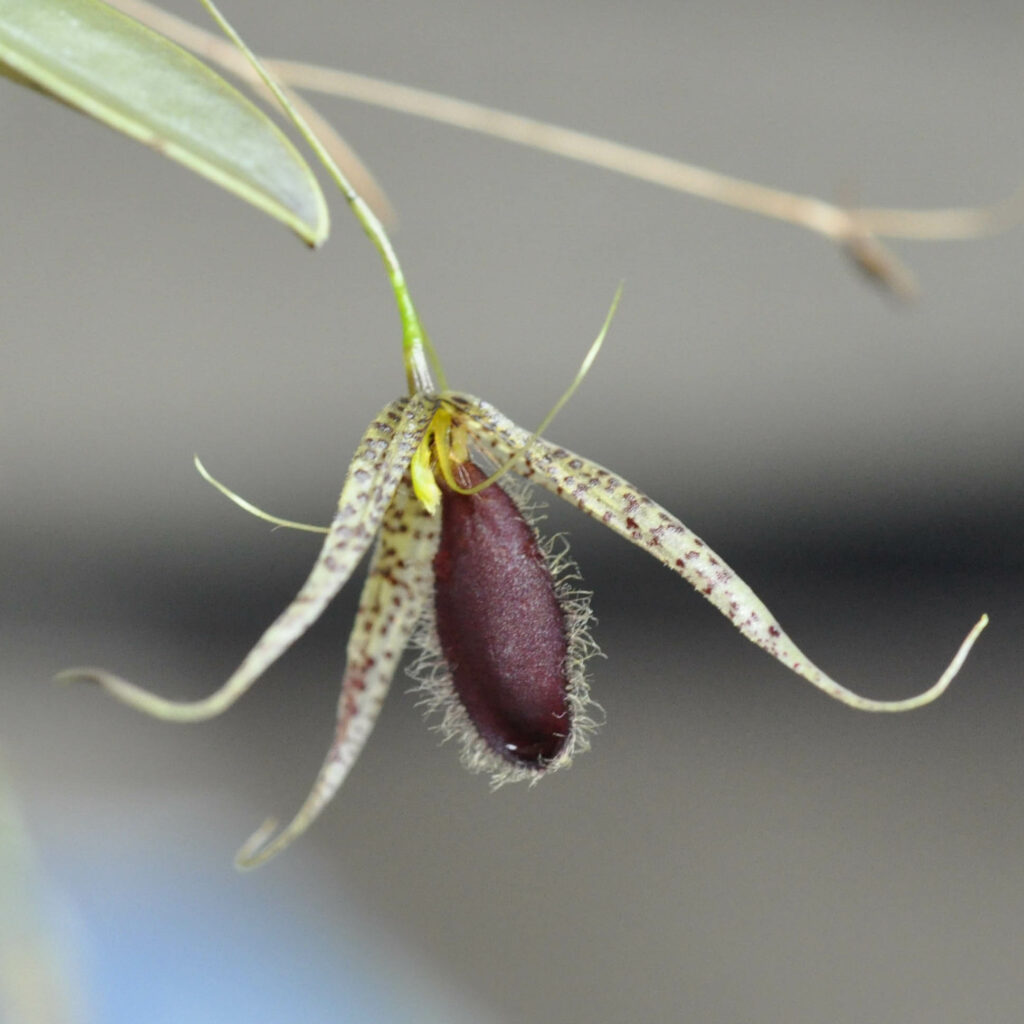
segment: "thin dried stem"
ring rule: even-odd
[[[820,199],[772,188],[607,139],[459,99],[355,73],[299,62],[270,59],[264,62],[276,77],[294,88],[335,95],[487,135],[558,155],[691,195],[803,227],[845,247],[855,264],[872,280],[905,298],[917,290],[910,272],[879,242],[882,237],[926,241],[974,239],[1003,231],[1024,220],[1024,184],[1006,199],[987,206],[925,209],[883,208],[849,208]],[[249,80],[252,74],[234,49],[213,35],[169,15],[144,0],[109,0],[112,4],[222,67]]]

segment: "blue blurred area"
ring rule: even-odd
[[[301,850],[280,870],[242,877],[225,860],[223,846],[200,839],[181,846],[171,836],[142,831],[124,822],[132,813],[124,808],[118,817],[122,835],[108,831],[109,844],[97,841],[95,833],[42,849],[45,870],[36,881],[37,929],[47,929],[55,984],[64,969],[69,993],[82,989],[82,1024],[221,1024],[229,1020],[256,1024],[421,1021],[425,1024],[495,1020],[446,983],[396,936],[387,934],[346,898],[343,883]],[[211,822],[208,832],[219,836],[224,830]],[[37,1024],[31,1019],[5,1024]]]

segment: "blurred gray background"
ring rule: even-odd
[[[621,472],[681,516],[744,575],[810,655],[842,682],[876,696],[907,696],[933,681],[981,611],[993,621],[948,697],[913,716],[867,716],[832,704],[739,637],[717,613],[644,554],[566,510],[551,509],[551,529],[568,528],[600,621],[592,687],[608,721],[573,771],[492,795],[422,723],[401,682],[346,789],[302,844],[257,875],[235,876],[230,855],[267,813],[288,814],[303,797],[327,745],[356,585],[230,715],[202,727],[154,724],[87,689],[66,691],[47,680],[67,664],[101,664],[169,694],[203,695],[225,677],[303,580],[319,542],[247,519],[195,475],[191,455],[256,504],[295,520],[328,520],[351,452],[370,417],[403,389],[397,320],[376,256],[339,202],[330,245],[314,256],[275,223],[155,155],[44,99],[5,86],[0,104],[0,276],[3,303],[0,384],[0,748],[30,830],[63,938],[97,1021],[525,1020],[1000,1024],[1024,1017],[1022,520],[1024,229],[977,242],[896,243],[923,287],[919,302],[903,308],[871,288],[826,242],[799,230],[467,133],[336,100],[315,101],[373,168],[401,214],[394,242],[454,387],[484,396],[525,426],[537,423],[571,377],[622,279],[626,293],[600,361],[548,435]],[[877,205],[979,205],[1007,195],[1024,177],[1024,17],[1019,3],[755,4],[312,0],[286,5],[257,0],[227,10],[257,50],[375,74],[587,130],[778,187]],[[357,1003],[349,973],[386,995]],[[266,993],[274,978],[287,1013]]]

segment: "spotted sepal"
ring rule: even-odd
[[[256,867],[280,852],[309,827],[343,783],[372,732],[401,656],[432,593],[433,579],[431,565],[438,542],[438,521],[429,515],[413,493],[408,475],[398,488],[381,524],[379,537],[348,644],[347,662],[337,709],[335,736],[309,795],[294,819],[272,839],[276,823],[269,820],[242,848],[236,858],[236,866],[246,869]]]
[[[60,674],[59,679],[94,681],[119,700],[154,717],[174,721],[198,721],[214,717],[228,708],[306,631],[342,587],[369,546],[433,414],[436,402],[421,395],[389,404],[369,426],[352,459],[335,514],[314,567],[295,599],[266,631],[229,679],[216,692],[199,701],[181,702],[165,699],[100,668],[74,668]]]
[[[891,701],[866,698],[839,684],[815,665],[788,636],[751,588],[703,541],[666,510],[629,483],[598,464],[528,433],[487,403],[464,395],[445,395],[445,403],[464,420],[469,436],[500,465],[517,455],[514,471],[558,496],[642,548],[685,579],[737,627],[741,633],[787,667],[836,700],[863,711],[896,712],[913,709],[934,700],[949,686],[988,619],[984,615],[964,640],[951,663],[933,686],[912,698]]]

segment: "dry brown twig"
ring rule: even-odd
[[[806,228],[843,247],[858,268],[868,277],[902,299],[917,293],[913,274],[881,243],[882,238],[926,241],[971,239],[998,233],[1024,220],[1024,184],[1006,199],[988,206],[923,209],[846,207],[814,197],[779,190],[585,133],[436,93],[337,69],[284,60],[265,60],[266,67],[288,86],[346,98],[491,136],[575,160],[701,198]],[[240,54],[224,40],[143,0],[107,0],[107,2],[262,91],[262,84]],[[322,117],[292,93],[291,98],[329,143],[333,154],[381,217],[388,219],[390,211],[383,193],[356,155]]]

